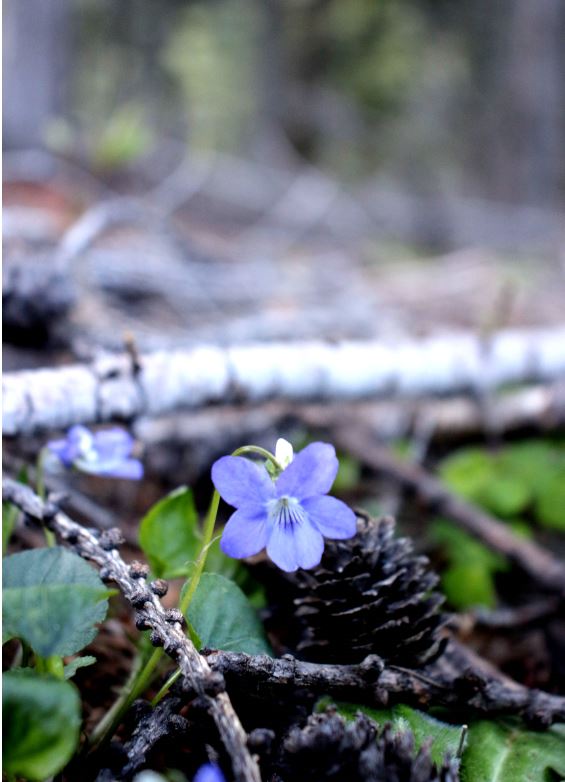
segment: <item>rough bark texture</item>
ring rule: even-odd
[[[451,640],[444,653],[435,663],[420,669],[411,669],[385,665],[381,658],[373,654],[357,665],[332,665],[304,662],[288,656],[277,660],[263,655],[251,656],[240,653],[216,651],[207,654],[212,669],[224,674],[227,684],[268,699],[284,688],[307,691],[312,694],[329,695],[337,700],[348,700],[380,708],[392,701],[408,702],[418,706],[443,705],[480,715],[516,714],[537,725],[548,725],[565,719],[565,698],[525,687],[502,675],[480,658]]]
[[[121,558],[116,550],[116,544],[122,539],[119,530],[108,530],[99,534],[84,528],[73,521],[54,506],[43,502],[32,490],[20,483],[8,479],[3,481],[3,499],[13,503],[29,516],[48,525],[64,542],[74,547],[78,554],[100,566],[101,578],[116,583],[126,598],[136,610],[136,625],[152,631],[151,638],[154,645],[163,647],[165,652],[180,668],[187,687],[205,703],[232,761],[234,776],[237,782],[261,782],[259,767],[247,748],[247,736],[225,690],[223,679],[213,672],[204,657],[199,654],[184,632],[175,613],[171,616],[163,607],[156,593],[146,585],[143,579],[134,577],[130,567]]]
[[[201,407],[212,403],[257,402],[272,398],[299,400],[320,398],[330,400],[453,394],[464,392],[484,393],[506,384],[553,381],[565,376],[565,329],[556,329],[549,331],[502,331],[485,341],[471,334],[394,343],[374,342],[267,344],[223,348],[208,346],[185,351],[152,353],[132,362],[131,356],[107,356],[92,364],[7,374],[4,378],[3,426],[5,435],[13,436],[80,423],[84,424],[159,415],[182,409]]]

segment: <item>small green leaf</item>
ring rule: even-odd
[[[443,460],[439,470],[441,478],[457,493],[469,499],[475,500],[482,492],[491,479],[492,469],[491,459],[485,449],[479,448],[467,448],[460,450]]]
[[[482,564],[470,562],[451,565],[442,573],[441,582],[442,588],[451,605],[455,608],[463,610],[471,607],[482,606],[489,608],[494,608],[496,604],[496,589],[491,571]]]
[[[492,551],[468,534],[454,526],[451,522],[441,518],[434,521],[431,528],[432,538],[444,548],[449,564],[442,574],[442,587],[451,604],[458,609],[464,609],[475,606],[495,607],[496,602],[496,591],[493,575],[508,568],[508,563],[505,558]]]
[[[523,729],[518,722],[508,720],[499,722],[479,721],[470,726],[466,747],[462,757],[461,776],[462,782],[529,782],[545,782],[565,776],[565,725],[554,726],[545,732],[534,732]]]
[[[538,495],[535,505],[535,509],[538,521],[546,527],[561,531],[565,531],[565,468],[555,471],[545,483],[543,488],[543,492]]]
[[[495,515],[506,518],[516,515],[524,511],[532,501],[532,492],[529,486],[514,476],[505,474],[495,462],[493,468],[491,479],[483,488],[477,499],[480,504]]]
[[[267,603],[266,592],[264,586],[254,579],[251,574],[249,569],[239,561],[229,557],[223,553],[220,547],[220,536],[218,536],[211,545],[209,549],[205,567],[206,572],[215,573],[223,576],[236,583],[241,589],[247,597],[252,606],[256,609],[264,608]]]
[[[3,718],[4,722],[3,737],[3,770],[8,775],[25,777],[30,780],[44,780],[59,772],[69,761],[77,747],[81,722],[79,694],[71,683],[38,674],[30,669],[5,672],[2,677],[3,689]]]
[[[155,504],[144,517],[140,525],[139,540],[140,546],[147,556],[153,572],[156,577],[168,579],[187,575],[191,563],[196,560],[200,552],[201,540],[197,513],[191,490],[186,487],[180,487]]]
[[[55,547],[22,552],[6,557],[3,564],[3,584],[4,640],[15,637],[22,639],[42,657],[74,655],[93,640],[97,632],[95,624],[103,621],[106,615],[110,591],[106,589],[95,570],[77,555],[61,547]]]
[[[2,505],[2,555],[4,556],[12,533],[15,526],[18,514],[18,508],[11,503],[3,502]]]
[[[69,679],[73,677],[78,669],[89,666],[97,662],[96,658],[92,656],[86,655],[85,656],[79,657],[64,666],[64,678]]]
[[[266,639],[263,627],[256,612],[240,588],[233,582],[218,574],[203,573],[189,608],[187,617],[193,629],[201,640],[203,647],[254,654],[265,654],[272,655],[272,651]]]
[[[469,534],[455,526],[451,521],[443,518],[438,518],[431,524],[431,534],[434,540],[445,548],[449,560],[455,564],[465,564],[469,563],[480,564],[493,572],[506,570],[508,566],[506,559],[501,555],[492,551]]]
[[[337,703],[338,712],[347,720],[354,719],[357,712],[362,712],[382,726],[386,723],[391,723],[395,732],[412,731],[417,749],[430,739],[432,740],[431,751],[431,756],[436,763],[441,763],[446,754],[456,755],[462,739],[463,731],[463,726],[445,723],[429,715],[402,704],[398,704],[388,709],[377,710],[364,706],[346,703]]]

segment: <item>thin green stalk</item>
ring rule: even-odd
[[[123,716],[137,695],[137,693],[131,701],[130,698],[136,688],[136,684],[141,677],[140,673],[142,661],[141,654],[135,658],[135,659],[129,676],[121,691],[120,695],[109,710],[95,727],[89,739],[89,749],[95,748],[112,736],[120,723]],[[154,651],[148,663],[155,655],[160,649]]]
[[[181,600],[179,608],[183,615],[185,615],[198,585],[206,562],[208,551],[213,535],[220,499],[220,495],[215,489],[213,495],[203,529],[203,537],[201,551],[196,563],[195,569],[191,577],[189,586]]]
[[[60,679],[64,679],[64,667],[62,657],[55,655],[44,657],[35,654],[35,667],[38,673],[49,674]]]
[[[181,675],[181,670],[177,668],[176,670],[167,680],[151,701],[151,704],[154,708],[166,694],[170,688],[174,683]]]
[[[47,452],[44,447],[39,453],[36,466],[36,490],[39,497],[45,502],[46,497],[46,490],[44,476],[44,469]],[[56,545],[56,538],[53,532],[44,525],[43,528],[46,541],[48,547],[52,547]]]
[[[248,445],[250,446],[243,446],[232,452],[231,456],[237,456],[248,453],[254,453],[262,456],[273,464],[279,472],[283,471],[282,465],[278,462],[273,454],[267,450],[259,446]]]

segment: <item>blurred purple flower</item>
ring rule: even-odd
[[[64,466],[68,468],[74,467],[80,471],[97,475],[138,480],[143,477],[143,466],[140,461],[131,457],[134,441],[130,434],[123,429],[117,427],[93,432],[81,425],[76,425],[69,429],[65,438],[51,441],[47,444],[49,452],[57,457]]]
[[[200,768],[194,778],[194,782],[225,782],[225,779],[222,773],[218,767],[212,764],[206,764]]]
[[[256,554],[265,547],[269,556],[276,565],[286,572],[292,572],[299,568],[312,568],[319,564],[324,550],[324,538],[345,539],[356,534],[356,519],[354,513],[340,500],[326,495],[335,480],[339,465],[333,446],[322,442],[311,444],[299,452],[274,482],[265,468],[243,457],[226,456],[216,461],[212,468],[212,480],[222,498],[237,509],[228,521],[221,538],[221,548],[229,557],[244,558]]]

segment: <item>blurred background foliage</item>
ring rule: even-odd
[[[425,193],[456,193],[555,208],[562,206],[565,189],[562,149],[565,139],[563,96],[565,88],[565,9],[561,0],[506,0],[457,3],[447,0],[126,0],[117,4],[113,0],[9,0],[5,3],[7,112],[4,137],[9,147],[47,142],[64,149],[80,150],[96,168],[118,168],[153,154],[170,140],[181,141],[196,151],[223,151],[285,164],[295,155],[346,179],[379,177]]]
[[[561,532],[565,531],[565,445],[561,442],[533,439],[508,445],[493,450],[483,447],[471,447],[458,450],[443,460],[439,469],[440,476],[456,493],[508,523],[516,533],[528,537],[543,528]],[[437,519],[432,528],[433,537],[442,548],[448,564],[443,572],[442,585],[449,600],[456,608],[467,608],[478,605],[494,608],[497,602],[496,574],[509,570],[506,560],[452,525],[449,521]]]

